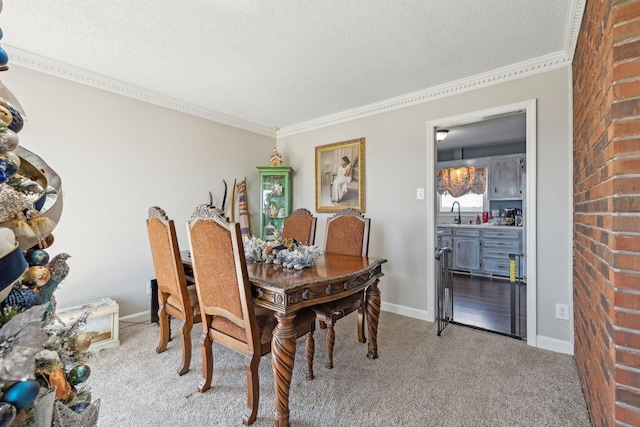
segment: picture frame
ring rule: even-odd
[[[331,213],[338,212],[346,208],[352,208],[364,213],[365,209],[365,138],[359,138],[315,147],[316,171],[316,211],[322,213]],[[340,173],[349,173],[347,177],[341,177]]]
[[[102,349],[118,347],[120,343],[119,336],[119,305],[113,300],[109,298],[100,298],[102,299],[93,300],[71,306],[58,308],[55,313],[59,319],[66,324],[76,320],[87,311],[91,312],[86,321],[84,332],[89,332],[94,334],[89,350],[96,352]]]

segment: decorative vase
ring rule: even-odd
[[[93,427],[97,426],[100,404],[100,399],[98,399],[85,408],[81,413],[78,413],[59,401],[56,402],[54,410],[52,427]]]

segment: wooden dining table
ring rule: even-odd
[[[381,266],[388,260],[375,258],[326,253],[319,257],[313,266],[297,270],[283,267],[279,265],[251,262],[247,262],[248,275],[252,286],[252,295],[255,304],[273,311],[278,323],[273,332],[272,345],[272,365],[275,388],[274,426],[289,426],[289,395],[296,350],[296,331],[293,325],[293,320],[300,309],[340,299],[363,290],[365,291],[365,312],[368,335],[367,357],[375,360],[378,356],[377,333],[381,300],[378,285],[380,279],[383,275]],[[188,251],[182,251],[182,259],[186,269],[190,268],[191,262]]]

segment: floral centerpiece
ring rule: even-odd
[[[245,257],[247,261],[260,262],[271,264],[281,265],[284,267],[299,270],[312,266],[321,254],[321,250],[315,245],[309,246],[303,245],[293,238],[285,239],[281,242],[276,240],[267,242],[255,237],[245,237],[243,239]]]

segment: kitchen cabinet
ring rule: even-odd
[[[451,227],[438,227],[439,237],[438,246],[441,248],[452,248],[453,242],[452,243],[452,238],[453,232]]]
[[[510,259],[509,254],[523,254],[523,232],[521,228],[516,228],[506,227],[503,229],[498,229],[482,230],[482,260],[483,272],[487,274],[504,276],[508,277],[510,274]],[[523,279],[526,273],[523,271],[524,263],[524,256],[521,256],[516,259],[519,264],[516,270],[516,276]]]
[[[451,247],[453,252],[453,270],[478,275],[510,277],[510,259],[509,254],[522,254],[518,259],[516,274],[519,280],[526,282],[526,278],[524,250],[524,230],[520,227],[473,225],[463,226],[438,226],[440,247]]]
[[[523,190],[524,156],[519,154],[510,156],[498,156],[491,159],[489,170],[489,189],[488,196],[490,200],[523,200]]]
[[[292,201],[292,179],[293,169],[290,167],[257,167],[259,174],[260,202],[260,239],[267,241],[279,239],[283,229],[284,218],[291,213]]]
[[[476,271],[481,270],[481,264],[480,249],[481,245],[480,238],[480,230],[475,228],[471,229],[465,228],[454,228],[453,247],[453,270]]]

